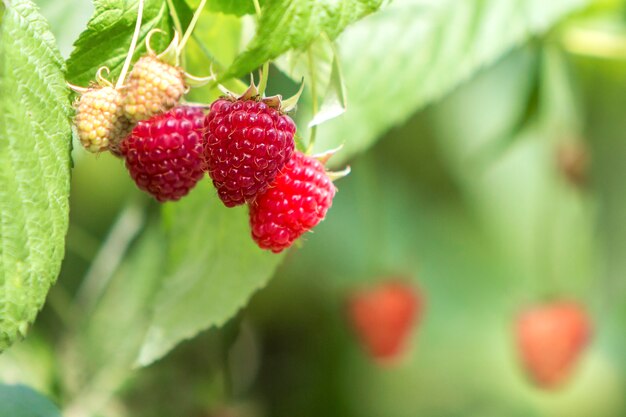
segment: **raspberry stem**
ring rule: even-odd
[[[253,0],[254,5],[256,14],[259,19],[261,16],[261,9],[260,5],[259,0]]]
[[[263,97],[266,89],[268,80],[269,72],[269,61],[266,61],[263,65],[261,72],[261,74],[258,87],[258,94],[262,97]]]
[[[307,51],[308,59],[309,71],[311,79],[310,86],[311,84],[312,108],[312,118],[314,119],[317,114],[319,110],[319,105],[318,101],[316,80],[317,78],[315,73],[314,58],[310,46]],[[317,125],[313,125],[315,126],[310,127],[310,131],[309,140],[306,152],[309,155],[313,150],[315,142],[317,129]]]
[[[175,30],[178,33],[183,33],[182,26],[182,24],[176,10],[172,0],[167,0],[167,4],[174,24]],[[180,60],[182,67],[185,67],[185,57],[183,54],[180,58]]]
[[[134,54],[140,31],[141,27],[143,12],[144,4],[144,0],[139,0],[137,18],[134,31],[133,36],[129,50],[122,69],[119,77],[115,86],[116,90],[122,87],[125,81],[126,75],[130,66],[131,61]]]
[[[261,97],[263,97],[267,86],[268,75],[269,71],[269,61],[266,61],[263,65],[260,79],[258,88],[258,92]],[[260,19],[262,13],[260,5],[259,0],[253,0],[254,5],[257,19]]]
[[[172,18],[175,28],[177,32],[182,33],[182,25],[179,17],[177,13],[174,5],[172,1],[173,0],[167,0],[167,4],[170,11],[170,14]]]
[[[191,35],[199,18],[201,13],[205,6],[207,0],[201,0],[196,10],[188,27],[185,32],[181,41],[177,49],[177,54],[180,55]]]

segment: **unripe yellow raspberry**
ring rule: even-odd
[[[117,146],[123,137],[129,133],[132,127],[130,121],[123,115],[123,96],[119,91],[110,86],[91,88],[81,95],[75,104],[76,110],[75,123],[81,143],[90,152],[101,152],[112,146]]]
[[[148,119],[155,115],[169,110],[177,105],[187,88],[185,84],[183,71],[179,68],[165,63],[153,55],[148,55],[139,59],[135,64],[129,76],[125,92],[125,96],[123,109],[127,118],[135,122]]]

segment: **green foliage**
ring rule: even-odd
[[[212,326],[221,326],[246,304],[252,293],[265,285],[283,257],[259,249],[250,237],[246,208],[225,209],[208,182],[204,180],[190,195],[180,202],[166,205],[164,209],[164,214],[171,251],[168,263],[168,273],[153,304],[153,317],[138,359],[139,364],[146,365],[161,357],[181,341],[192,337],[201,331]]]
[[[223,79],[240,76],[252,71],[267,61],[275,58],[292,49],[305,49],[319,36],[324,33],[332,39],[339,35],[347,25],[375,11],[381,6],[382,0],[345,0],[340,2],[325,0],[270,0],[264,3],[261,16],[255,37],[248,46],[246,51],[240,55],[222,77]]]
[[[71,83],[82,86],[86,86],[93,80],[98,69],[103,66],[109,67],[112,81],[119,75],[130,46],[137,15],[137,2],[130,2],[122,0],[95,0],[95,13],[87,27],[74,44],[74,49],[67,63],[67,79]],[[165,33],[153,36],[152,48],[158,51],[167,46],[172,36],[173,23],[171,20],[168,7],[165,1],[157,0],[145,0],[141,31],[134,57],[138,57],[145,52],[145,38],[151,29],[160,29]]]
[[[208,6],[209,10],[222,13],[235,15],[240,16],[247,14],[253,14],[255,11],[254,4],[252,0],[208,0]],[[195,0],[196,4],[199,0]]]
[[[24,335],[44,302],[48,289],[57,277],[64,254],[64,240],[68,224],[68,206],[71,134],[69,119],[70,111],[68,93],[63,76],[64,64],[47,24],[30,0],[17,0],[8,4],[0,30],[0,158],[0,295],[0,351],[5,349],[18,338]]]
[[[71,385],[78,387],[74,407],[80,408],[90,407],[89,401],[105,402],[117,391],[130,376],[132,367],[150,321],[150,310],[163,278],[162,272],[166,262],[166,247],[165,240],[158,225],[153,225],[145,230],[132,247],[122,264],[114,274],[106,290],[93,309],[79,319],[76,343],[65,367],[78,366],[82,371]]]
[[[49,21],[55,23],[51,26],[51,30],[55,37],[60,50],[64,58],[68,57],[72,50],[72,46],[79,35],[84,29],[86,23],[93,13],[93,5],[90,1],[81,3],[82,7],[77,7],[72,2],[53,0],[35,0],[36,4],[40,7],[41,14]]]
[[[520,2],[513,0],[481,0],[473,2],[462,0],[396,0],[378,13],[350,27],[338,41],[348,96],[348,110],[345,115],[320,127],[316,149],[323,150],[346,144],[339,157],[346,159],[352,154],[366,149],[389,128],[403,122],[419,108],[441,97],[484,66],[491,63],[504,53],[534,35],[544,33],[552,23],[586,4],[588,0],[557,0],[553,1],[535,0]]]
[[[56,407],[49,400],[27,387],[21,386],[13,386],[0,384],[0,415],[8,417],[61,417],[60,413]]]

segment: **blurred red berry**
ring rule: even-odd
[[[203,158],[204,145],[202,133],[204,114],[200,107],[180,106],[144,121],[139,122],[130,135],[121,143],[120,151],[126,162],[126,166],[131,176],[139,188],[149,193],[161,202],[178,200],[189,192],[203,176],[205,166]]]
[[[227,207],[237,206],[253,199],[259,194],[265,191],[290,158],[294,150],[294,136],[296,127],[292,119],[264,102],[253,99],[229,99],[223,98],[215,101],[205,119],[206,157],[208,172],[218,192],[219,197]]]
[[[263,249],[268,249],[277,253],[291,246],[301,235],[310,230],[323,220],[332,203],[336,190],[322,163],[316,159],[296,151],[269,188],[250,203],[249,210],[251,230],[254,241]]]
[[[412,329],[420,320],[424,307],[424,301],[421,293],[408,284],[398,281],[388,281],[371,288],[358,290],[351,294],[348,301],[348,319],[357,336],[369,354],[377,360],[386,362],[398,358],[405,349]]]
[[[538,386],[545,388],[556,388],[565,382],[571,374],[582,352],[589,342],[592,331],[592,324],[584,307],[577,303],[569,301],[558,301],[552,303],[534,306],[523,311],[517,319],[516,327],[518,348],[522,363],[530,376]]]

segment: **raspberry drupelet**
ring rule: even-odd
[[[294,150],[294,135],[297,127],[290,117],[263,101],[252,99],[236,99],[222,98],[215,101],[205,119],[206,157],[208,172],[218,192],[219,197],[226,207],[233,207],[253,200],[256,196],[265,191],[290,158]]]
[[[120,150],[126,161],[126,166],[131,176],[139,188],[149,193],[161,202],[177,200],[186,195],[204,175],[205,164],[203,159],[204,143],[202,132],[204,113],[200,107],[179,106],[166,113],[153,117],[148,120],[139,122],[130,135],[121,143]]]
[[[272,184],[266,191],[258,196],[249,206],[250,225],[253,239],[260,247],[278,253],[291,246],[301,235],[310,230],[323,220],[332,203],[336,190],[322,163],[316,159],[296,151]]]

